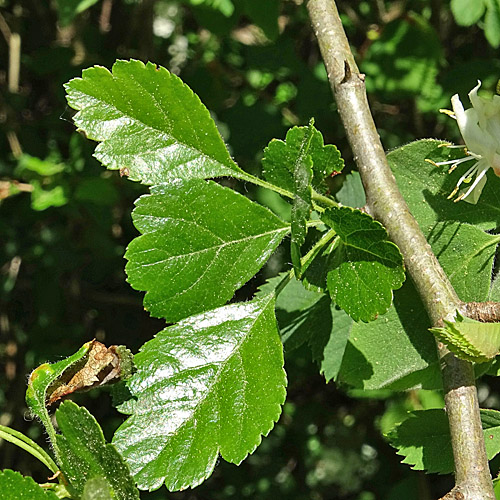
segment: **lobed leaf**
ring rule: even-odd
[[[262,161],[264,175],[267,181],[288,191],[295,192],[294,172],[297,160],[307,141],[309,142],[307,153],[312,163],[313,177],[313,186],[316,188],[320,187],[325,178],[329,176],[334,172],[340,172],[345,164],[339,152],[335,145],[324,145],[323,136],[311,123],[308,127],[294,127],[287,132],[285,141],[273,139],[265,149]],[[311,134],[310,140],[306,138]]]
[[[411,465],[414,470],[424,470],[430,473],[448,474],[454,472],[454,465],[448,419],[444,409],[430,409],[428,410],[411,412],[410,417],[388,433],[387,437],[391,445],[398,449],[398,454],[405,457],[402,462]],[[488,459],[490,460],[500,452],[500,412],[493,410],[487,410],[481,409],[481,417]]]
[[[137,371],[127,384],[134,398],[126,404],[132,414],[117,431],[113,441],[127,461],[140,488],[152,490],[159,488],[164,481],[170,491],[196,486],[211,474],[220,453],[225,460],[238,464],[259,445],[262,435],[267,435],[279,417],[285,397],[286,376],[283,367],[283,349],[278,335],[274,313],[274,299],[273,294],[248,302],[229,305],[189,318],[158,333],[155,338],[145,344],[135,358]]]
[[[0,471],[0,488],[3,500],[17,500],[25,498],[31,500],[58,500],[58,496],[54,492],[45,490],[41,487],[30,477],[24,477],[18,472],[8,469]]]
[[[126,268],[128,279],[133,288],[147,292],[144,301],[145,306],[155,317],[163,317],[170,322],[222,305],[232,297],[235,291],[251,278],[264,264],[289,230],[288,226],[268,210],[232,190],[211,182],[194,179],[189,181],[178,180],[167,185],[153,186],[151,194],[140,197],[133,215],[134,223],[142,235],[131,242],[125,256],[128,260]]]
[[[125,462],[113,445],[106,442],[100,426],[92,415],[85,409],[70,401],[64,401],[56,412],[56,418],[61,434],[57,434],[57,444],[60,451],[60,464],[62,472],[78,496],[85,494],[87,498],[112,498],[119,500],[130,500],[139,499],[139,493],[132,478]],[[88,481],[93,481],[89,486]],[[106,489],[109,497],[106,497]]]
[[[402,257],[396,245],[390,241],[384,227],[368,215],[348,207],[340,207],[327,210],[321,216],[322,221],[336,231],[340,240],[332,249],[327,272],[327,285],[332,301],[344,310],[356,321],[372,321],[380,314],[384,314],[392,303],[392,290],[400,288],[405,278]]]
[[[120,170],[121,174],[147,185],[152,185],[177,179],[204,178],[227,176],[239,177],[243,172],[233,161],[208,111],[191,89],[176,76],[149,62],[145,66],[140,60],[116,61],[110,73],[106,68],[98,66],[84,70],[81,78],[74,79],[65,85],[69,105],[78,111],[74,117],[75,125],[90,138],[100,142],[93,155],[109,169]]]

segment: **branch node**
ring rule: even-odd
[[[342,84],[348,82],[351,78],[352,73],[351,70],[350,66],[347,60],[344,60],[344,76],[340,83]]]

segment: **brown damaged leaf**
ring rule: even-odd
[[[96,387],[112,384],[127,378],[131,375],[133,365],[131,352],[123,346],[112,345],[108,348],[103,344],[94,339],[91,344],[86,356],[63,372],[60,378],[55,381],[47,390],[47,405],[51,405],[63,397],[78,391],[86,391]]]

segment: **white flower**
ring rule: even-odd
[[[471,90],[469,97],[473,107],[465,110],[457,93],[451,99],[453,112],[441,110],[456,120],[465,144],[467,156],[454,160],[436,163],[436,165],[451,165],[450,171],[463,162],[474,160],[474,165],[467,170],[465,174],[461,176],[454,190],[448,198],[453,197],[463,183],[473,183],[461,192],[454,202],[462,200],[475,204],[478,200],[486,181],[486,173],[491,166],[496,175],[500,177],[500,96],[496,95],[490,100],[477,95],[482,82],[478,80],[478,85]]]

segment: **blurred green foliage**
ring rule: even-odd
[[[109,67],[118,58],[135,58],[160,64],[182,77],[207,105],[238,164],[253,173],[259,170],[264,147],[272,137],[283,139],[289,126],[307,124],[312,116],[326,143],[338,146],[350,171],[353,166],[303,0],[89,0],[48,2],[0,0],[0,423],[25,432],[43,445],[45,440],[38,423],[25,420],[24,392],[28,373],[43,361],[57,361],[93,337],[110,344],[125,344],[134,351],[165,325],[143,311],[141,297],[125,283],[123,253],[136,233],[129,219],[133,201],[145,187],[121,180],[118,174],[105,171],[91,155],[94,145],[75,132],[61,85],[95,63]],[[385,391],[359,392],[324,384],[304,347],[287,354],[289,394],[281,420],[255,453],[239,467],[221,462],[212,477],[196,490],[169,494],[164,489],[142,496],[149,499],[211,499],[250,498],[260,500],[276,498],[324,500],[435,499],[450,488],[451,478],[416,474],[403,464],[381,435],[405,417],[405,411],[439,406],[439,394],[414,391],[403,395]],[[438,113],[456,92],[464,98],[479,78],[492,93],[500,73],[496,49],[500,44],[500,13],[498,1],[432,0],[338,1],[344,24],[366,82],[372,111],[382,140],[388,150],[421,136],[460,140],[453,122]],[[78,395],[103,427],[109,439],[121,418],[112,408],[107,392]],[[47,474],[29,457],[8,443],[0,443],[0,464],[45,482]],[[238,293],[239,298],[250,297],[266,277],[283,268],[291,258],[282,249],[271,258],[268,267]],[[498,382],[488,378],[479,391],[483,406],[499,408]],[[256,189],[247,194],[281,214],[290,208],[272,194]],[[19,84],[13,55],[9,55],[10,32],[21,36]],[[332,192],[341,188],[343,175],[331,181]]]

